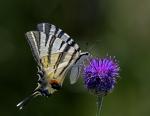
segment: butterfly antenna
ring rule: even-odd
[[[40,93],[39,91],[34,91],[31,95],[27,97],[23,100],[17,104],[17,106],[20,110],[23,109],[26,104],[30,102],[29,101],[33,99],[35,97],[41,94]]]
[[[86,47],[85,47],[87,51],[91,51],[94,50],[96,44],[100,43],[102,41],[98,40],[95,40],[95,41],[91,43],[87,42],[85,44]]]

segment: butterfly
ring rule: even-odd
[[[76,83],[79,77],[85,61],[91,56],[88,52],[81,52],[79,45],[67,34],[61,29],[56,27],[57,26],[47,23],[41,23],[37,25],[37,31],[30,31],[25,34],[28,42],[29,44],[34,58],[37,63],[38,70],[37,74],[39,78],[38,81],[38,85],[36,89],[34,90],[30,96],[24,99],[24,100],[17,104],[17,108],[18,106],[21,110],[26,104],[29,101],[33,98],[39,95],[44,96],[49,96],[53,94],[55,92],[61,89],[62,85],[67,73],[70,71],[70,83],[72,84]]]

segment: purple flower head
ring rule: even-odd
[[[120,68],[118,63],[116,59],[115,58],[107,57],[105,58],[92,58],[89,63],[89,65],[84,68],[84,72],[83,77],[84,75],[84,81],[86,88],[92,92],[93,92],[98,95],[105,95],[111,92],[115,85],[118,77],[119,77],[119,72]]]

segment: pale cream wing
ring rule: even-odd
[[[40,35],[38,31],[31,31],[29,32],[28,32],[25,34],[28,42],[31,48],[31,49],[33,56],[37,63],[39,63],[40,59],[40,55],[38,54],[40,54],[39,49],[40,46],[39,45],[40,41],[39,43],[40,38],[39,34]]]
[[[81,72],[84,66],[84,63],[89,59],[90,55],[88,52],[83,52],[85,53],[81,53],[80,55],[77,59],[74,64],[71,68],[70,75],[70,83],[72,84],[76,83],[80,76],[81,76]]]
[[[58,81],[62,84],[65,77],[67,73],[70,69],[76,60],[79,56],[80,53],[78,52],[70,52],[68,53],[64,52],[59,60],[59,62],[55,71],[54,72],[54,79],[60,80]]]

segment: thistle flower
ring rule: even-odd
[[[89,63],[84,69],[83,75],[84,79],[84,83],[87,89],[91,92],[98,96],[97,103],[98,108],[98,112],[97,115],[100,115],[100,111],[102,106],[103,96],[104,96],[111,92],[113,89],[119,76],[119,72],[120,68],[118,63],[116,59],[115,58],[107,57],[105,58],[92,58]]]

